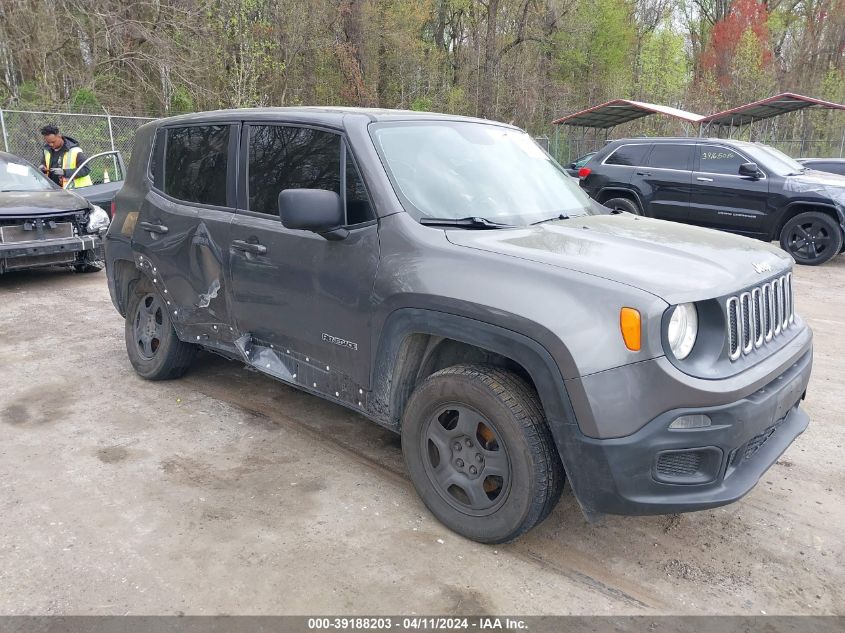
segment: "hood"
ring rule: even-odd
[[[74,211],[88,209],[90,204],[81,197],[68,191],[56,188],[52,190],[27,192],[21,191],[0,192],[0,217],[7,218],[52,215]]]
[[[656,295],[671,304],[722,296],[757,283],[791,267],[792,258],[782,250],[763,242],[713,230],[626,214],[591,216],[542,224],[522,229],[473,231],[447,230],[447,239],[456,245],[499,253],[593,275],[627,284]]]

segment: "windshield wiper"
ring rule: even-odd
[[[549,218],[548,218],[532,223],[532,225],[535,225],[558,220],[567,220],[571,217],[565,214],[561,213],[557,215]]]
[[[495,222],[482,217],[473,216],[462,218],[450,218],[424,217],[419,220],[421,224],[428,226],[445,226],[471,228],[485,229],[516,228],[516,225]]]

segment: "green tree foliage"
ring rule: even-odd
[[[36,0],[1,0],[0,5],[0,104],[34,109],[67,108],[154,115],[231,106],[355,105],[444,111],[511,121],[536,133],[549,133],[549,121],[563,114],[614,98],[624,97],[667,104],[706,113],[785,89],[842,102],[845,71],[845,0],[96,0],[64,0],[55,4]],[[612,133],[675,132],[658,126],[658,118],[648,118]],[[812,129],[835,132],[838,113],[805,117]]]

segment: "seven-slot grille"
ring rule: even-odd
[[[753,289],[727,299],[726,303],[729,352],[729,356],[732,361],[760,347],[785,331],[794,320],[792,281],[792,273],[790,272]]]

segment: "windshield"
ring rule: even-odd
[[[742,147],[751,157],[762,166],[774,171],[777,175],[784,176],[797,174],[806,169],[806,166],[802,165],[781,151],[773,147],[762,144],[755,144]]]
[[[372,125],[372,136],[394,186],[408,211],[416,218],[479,218],[502,224],[525,225],[562,216],[573,217],[595,213],[588,197],[568,174],[526,134],[518,130],[491,124],[448,121],[420,121]]]
[[[0,191],[45,191],[55,188],[53,183],[30,165],[24,163],[10,162],[0,158]]]

